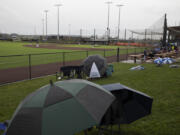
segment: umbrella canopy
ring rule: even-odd
[[[91,75],[90,74],[90,73],[93,63],[95,63],[97,67],[101,77],[102,76],[105,74],[107,67],[107,63],[105,58],[100,55],[92,55],[90,56],[89,56],[83,61],[84,71],[87,76]]]
[[[168,57],[164,58],[163,59],[163,64],[171,64],[175,61],[174,60]]]
[[[9,126],[7,130],[6,135],[72,135],[83,130],[93,126],[99,124],[103,116],[115,98],[112,94],[100,86],[96,84],[92,83],[88,81],[75,79],[76,80],[72,80],[60,81],[53,84],[44,86],[27,97],[22,102],[18,107],[14,114],[12,118]]]
[[[143,66],[139,65],[140,66],[136,66],[129,69],[133,71],[134,70],[144,70],[145,68]]]
[[[103,118],[101,122],[101,125],[118,124],[128,124],[151,113],[151,111],[153,99],[147,95],[143,93],[132,89],[122,85],[118,83],[114,84],[103,85],[102,87],[111,92],[116,98],[116,99],[106,113]]]
[[[156,64],[162,64],[163,63],[163,59],[159,57],[160,58],[155,59],[154,62]]]

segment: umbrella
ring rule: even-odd
[[[171,64],[175,61],[174,60],[168,57],[164,58],[163,59],[163,64]]]
[[[114,84],[103,85],[102,87],[111,92],[116,98],[116,99],[106,113],[103,118],[101,122],[101,125],[124,124],[128,124],[145,116],[150,114],[151,112],[152,105],[153,99],[147,95],[143,93],[127,87],[120,84],[121,83],[116,83]]]
[[[7,130],[6,135],[71,135],[93,126],[99,124],[103,116],[115,98],[111,93],[107,91],[99,85],[83,80],[74,79],[74,80],[59,81],[53,84],[47,85],[41,88],[30,95],[24,99],[18,107],[14,114],[12,118],[9,126]]]
[[[107,67],[107,63],[105,58],[100,55],[92,55],[90,56],[89,56],[84,60],[82,65],[84,66],[84,71],[87,76],[91,75],[90,74],[90,73],[93,63],[95,63],[97,67],[101,77],[102,76],[105,74]]]
[[[0,123],[0,131],[3,130],[7,129],[6,128],[6,125],[4,123]]]
[[[154,62],[154,63],[159,65],[163,63],[163,59],[159,57],[160,58],[155,59]]]
[[[140,66],[136,66],[129,69],[133,71],[134,70],[144,70],[145,68],[143,66],[139,65]]]
[[[173,68],[180,68],[180,65],[171,65],[168,67]]]

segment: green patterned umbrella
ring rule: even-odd
[[[102,118],[106,111],[114,100],[115,98],[111,93],[107,91],[99,85],[92,83],[88,81],[75,79],[76,80],[72,80],[60,81],[53,84],[47,85],[43,87],[31,94],[23,100],[16,110],[12,118],[9,126],[6,132],[6,135],[71,135],[93,126],[99,124]]]

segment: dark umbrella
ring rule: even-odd
[[[87,76],[91,75],[90,74],[91,69],[94,62],[95,62],[96,65],[101,76],[103,76],[105,74],[107,67],[107,62],[105,58],[100,55],[93,55],[89,56],[84,60],[82,64],[84,67],[84,71]]]
[[[116,99],[106,113],[103,118],[101,122],[101,125],[123,124],[128,124],[138,119],[150,114],[151,112],[152,105],[153,99],[147,95],[143,93],[127,87],[118,83],[114,84],[103,85],[102,87],[111,92],[116,98]]]
[[[53,84],[51,81],[51,85],[47,85],[41,88],[30,95],[24,99],[18,107],[13,116],[7,130],[6,135],[71,135],[93,126],[99,124],[103,116],[115,98],[111,93],[107,91],[99,85],[92,83],[88,81],[75,79],[76,80],[72,80],[60,81]]]

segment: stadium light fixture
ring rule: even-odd
[[[46,39],[47,37],[47,16],[48,10],[44,10],[45,14],[46,22]]]
[[[57,33],[57,40],[59,40],[59,7],[63,5],[61,4],[56,4],[55,7],[57,7],[57,30],[58,28]]]
[[[117,37],[119,41],[120,35],[120,19],[121,7],[125,5],[117,4],[119,5],[116,5],[119,9],[118,22],[118,34]]]
[[[42,20],[42,33],[44,37],[44,17]]]
[[[106,2],[105,2],[108,6],[108,18],[107,22],[108,20],[107,25],[107,35],[108,41],[109,43],[110,32],[109,25],[110,11],[110,5],[113,3],[110,1]]]

